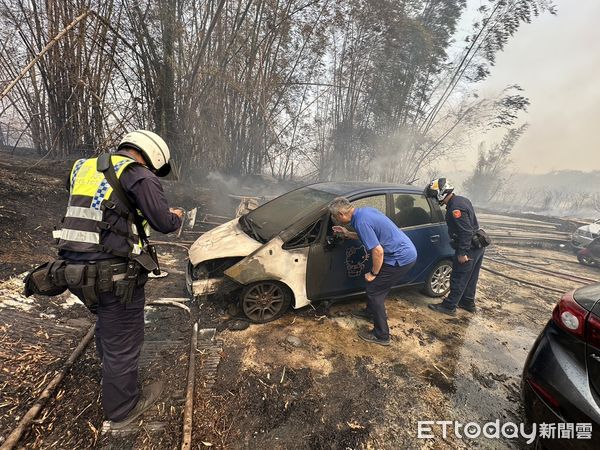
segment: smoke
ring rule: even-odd
[[[440,172],[438,166],[441,157],[451,152],[452,148],[445,145],[435,145],[431,137],[426,137],[412,130],[400,130],[392,135],[378,138],[375,142],[373,150],[374,156],[368,160],[368,180],[424,186],[432,179],[436,178]]]
[[[206,184],[211,201],[211,208],[229,214],[233,214],[244,197],[254,197],[260,205],[301,185],[287,181],[279,181],[273,177],[266,175],[257,175],[235,176],[221,173],[217,171],[212,171],[206,177]]]
[[[539,175],[516,173],[509,178],[504,189],[490,200],[479,205],[498,210],[512,212],[529,212],[543,215],[561,217],[576,217],[584,219],[592,219],[600,217],[600,193],[597,188],[600,184],[600,171],[586,172],[565,170]]]

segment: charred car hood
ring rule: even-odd
[[[195,241],[189,250],[189,257],[190,261],[194,266],[205,261],[219,258],[236,257],[240,256],[245,257],[265,244],[255,240],[246,234],[241,228],[239,224],[239,218],[236,218],[207,232]]]

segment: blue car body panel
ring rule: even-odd
[[[338,241],[331,245],[326,244],[327,236],[331,236],[330,229],[332,224],[327,213],[324,219],[328,226],[323,227],[321,239],[311,246],[308,259],[307,276],[307,296],[311,301],[357,294],[364,292],[366,283],[363,275],[372,268],[369,254],[359,241],[350,240]],[[439,261],[452,259],[454,251],[451,247],[446,223],[438,205],[428,200],[432,213],[432,223],[415,226],[402,229],[416,246],[418,256],[416,264],[400,285],[415,285],[425,283],[433,268]],[[392,194],[400,194],[423,195],[423,191],[412,186],[387,184],[357,183],[320,183],[311,186],[312,188],[322,190],[346,197],[352,201],[375,195],[386,195],[386,215],[391,218],[393,210]]]

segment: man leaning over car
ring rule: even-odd
[[[373,321],[374,327],[372,331],[362,331],[358,333],[359,337],[367,342],[386,346],[390,344],[390,338],[385,307],[385,298],[392,287],[398,285],[403,278],[415,264],[417,257],[417,251],[410,239],[384,214],[377,209],[368,207],[354,208],[346,198],[338,197],[329,204],[329,210],[334,221],[343,225],[350,224],[357,232],[352,232],[342,226],[334,226],[333,231],[342,235],[348,239],[359,239],[365,247],[371,253],[372,261],[372,269],[364,275],[367,282],[366,291],[368,300],[366,309],[353,315]]]

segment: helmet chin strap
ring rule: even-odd
[[[449,192],[451,193],[446,194],[441,201],[439,201],[440,206],[447,204],[447,200],[448,202],[452,195],[454,195],[453,192]]]

